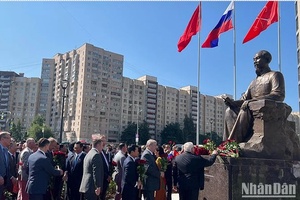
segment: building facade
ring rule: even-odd
[[[11,110],[13,102],[12,92],[13,88],[13,84],[15,83],[15,78],[17,77],[21,77],[25,74],[18,74],[14,72],[8,71],[0,71],[0,130],[9,130],[9,125],[12,118]]]
[[[121,100],[123,72],[123,56],[119,54],[113,53],[86,43],[77,49],[68,52],[63,54],[56,54],[52,59],[43,59],[42,74],[42,83],[41,92],[44,96],[41,100],[39,113],[43,113],[46,109],[46,121],[57,136],[62,135],[63,140],[84,140],[91,141],[91,134],[103,134],[107,136],[109,142],[115,142],[119,140],[121,108]],[[63,81],[68,82],[67,86],[64,90],[62,86]]]

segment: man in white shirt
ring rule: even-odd
[[[18,166],[19,164],[18,173],[18,182],[19,190],[17,200],[28,200],[29,198],[28,194],[25,190],[26,185],[28,178],[28,170],[29,172],[28,165],[28,160],[29,156],[33,153],[33,148],[36,146],[35,141],[33,138],[28,138],[26,141],[26,146],[21,152],[19,157],[19,161]]]

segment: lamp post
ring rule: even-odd
[[[212,142],[212,129],[213,119],[212,118],[210,119],[211,129],[210,139]]]
[[[62,143],[63,126],[64,108],[64,104],[66,95],[65,93],[69,83],[68,80],[65,79],[61,81],[61,87],[63,90],[62,102],[61,111],[61,120],[60,129],[59,142]]]
[[[143,110],[139,110],[139,105],[137,108],[137,130],[135,139],[136,143],[137,146],[139,142],[139,129],[138,125],[139,117],[139,113]]]

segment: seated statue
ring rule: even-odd
[[[275,71],[271,71],[269,64],[271,62],[272,58],[271,54],[266,50],[262,50],[255,54],[254,59],[254,66],[257,77],[252,81],[247,90],[242,96],[240,100],[235,101],[227,97],[223,97],[225,103],[228,107],[225,113],[225,122],[223,140],[232,139],[239,143],[243,142],[247,142],[251,137],[253,133],[253,116],[249,107],[249,103],[253,101],[262,100],[271,100],[276,101],[283,102],[285,97],[285,89],[284,78],[281,72]]]

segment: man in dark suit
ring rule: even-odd
[[[61,176],[64,172],[60,169],[55,169],[51,164],[50,160],[46,157],[45,153],[49,150],[49,144],[50,144],[49,140],[45,138],[41,138],[38,142],[38,150],[34,153],[30,155],[28,159],[29,171],[29,175],[26,187],[26,190],[29,195],[29,200],[43,200],[46,193],[48,184],[51,176]]]
[[[138,183],[138,179],[137,166],[135,162],[135,157],[136,159],[139,155],[138,146],[136,145],[132,145],[128,147],[128,155],[126,159],[124,161],[122,168],[122,177],[121,186],[122,200],[136,200],[138,195],[137,193],[138,191],[138,185],[142,186],[141,185],[141,183]]]
[[[14,198],[18,197],[17,196],[18,191],[16,190],[17,188],[17,163],[16,158],[17,144],[14,139],[11,139],[11,141],[10,145],[8,149],[9,157],[9,165],[10,179],[7,184],[7,190],[12,193],[12,197]]]
[[[9,132],[0,132],[0,200],[4,200],[4,191],[7,185],[10,176],[9,167],[9,161],[8,148],[11,142],[11,137]]]
[[[79,141],[75,143],[74,148],[74,153],[67,162],[66,166],[66,170],[64,175],[63,180],[67,181],[67,195],[69,200],[80,200],[80,195],[79,190],[82,179],[83,173],[83,161],[85,157],[86,153],[83,153],[83,144]]]
[[[99,196],[103,186],[103,162],[100,153],[103,149],[103,141],[100,139],[95,139],[92,144],[92,148],[85,157],[84,159],[83,168],[83,175],[80,187],[79,192],[83,193],[83,198],[81,199],[90,200],[97,200],[98,196]]]
[[[177,190],[177,181],[178,183],[179,196],[180,200],[198,200],[199,193],[199,189],[204,189],[204,167],[210,166],[214,163],[216,158],[217,152],[215,149],[209,159],[202,158],[204,157],[194,155],[194,146],[192,142],[188,142],[183,145],[184,152],[176,157],[174,161],[173,175],[174,181],[174,189]]]
[[[153,139],[149,139],[146,144],[146,148],[142,155],[141,159],[146,160],[145,168],[146,170],[146,176],[145,181],[143,184],[143,195],[145,200],[154,200],[154,191],[159,189],[160,187],[160,175],[161,175],[158,167],[156,164],[155,160],[156,160],[154,153],[156,150],[157,146],[157,142]]]
[[[106,195],[109,184],[111,179],[110,168],[111,167],[107,154],[106,154],[103,149],[100,154],[103,162],[103,168],[104,174],[103,187],[100,196],[100,200],[104,200],[106,199]],[[106,137],[105,135],[101,135],[100,138],[103,142],[104,146],[102,147],[105,147],[106,143]]]

